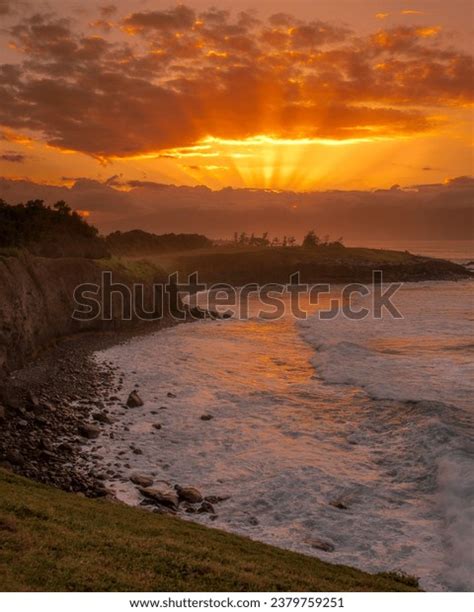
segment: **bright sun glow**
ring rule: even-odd
[[[391,142],[393,147],[394,138],[369,137],[340,140],[316,138],[280,138],[268,135],[261,134],[243,139],[231,139],[208,136],[192,146],[167,150],[154,157],[162,159],[174,160],[188,177],[199,183],[203,182],[219,187],[231,184],[254,188],[277,189],[307,190],[326,182],[332,176],[340,179],[340,168],[352,167],[354,173],[360,172],[360,165],[354,163],[354,159],[359,159],[363,147],[365,160],[378,155],[373,145]]]

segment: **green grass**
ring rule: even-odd
[[[292,273],[300,271],[302,282],[310,283],[325,282],[370,282],[372,277],[372,270],[383,269],[396,276],[420,264],[421,258],[405,252],[363,248],[347,248],[334,245],[311,249],[299,247],[289,248],[216,247],[176,253],[166,253],[145,258],[169,272],[179,271],[181,279],[198,270],[200,281],[210,283],[229,283],[236,286],[254,282],[259,284],[272,283],[286,283]]]
[[[113,256],[109,258],[95,260],[97,265],[101,268],[107,271],[118,272],[127,278],[136,282],[152,282],[158,276],[163,276],[164,272],[157,264],[148,259],[123,257],[119,256]]]
[[[246,264],[267,261],[280,265],[284,263],[296,266],[300,264],[331,264],[335,262],[355,265],[360,264],[396,264],[412,262],[416,257],[406,252],[378,249],[330,246],[313,249],[307,249],[300,247],[285,248],[279,247],[266,248],[258,247],[250,247],[226,246],[224,247],[210,247],[199,249],[145,256],[146,260],[153,262],[169,271],[174,271],[181,268],[195,265],[204,267],[209,266],[223,260],[235,266],[242,262]],[[124,258],[124,260],[133,261],[134,258]]]
[[[0,591],[311,591],[402,591],[415,590],[414,584],[399,575],[371,575],[348,567],[328,564],[314,558],[286,551],[167,516],[154,514],[106,501],[90,500],[33,482],[0,469]]]

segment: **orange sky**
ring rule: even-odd
[[[123,2],[29,2],[0,0],[0,19],[2,23],[0,69],[0,176],[67,185],[77,176],[102,180],[115,175],[126,181],[143,180],[182,185],[204,184],[215,189],[227,186],[296,190],[369,188],[436,182],[455,176],[472,174],[472,61],[470,44],[472,8],[465,0],[415,2],[346,0],[339,2],[260,2],[258,11],[245,2],[213,2],[219,9],[209,9],[206,2],[170,3],[139,0]]]

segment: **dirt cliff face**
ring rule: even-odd
[[[100,316],[90,320],[77,320],[72,317],[75,307],[74,292],[77,286],[86,283],[100,285],[104,269],[91,260],[72,258],[50,259],[23,255],[19,257],[0,257],[0,372],[19,368],[40,351],[60,337],[83,331],[98,331],[120,329],[138,324],[133,312],[130,320],[123,320],[120,296],[113,300],[110,320],[104,320]],[[164,281],[164,275],[157,270],[156,278],[147,280],[143,301],[144,308],[158,316],[161,312],[161,303],[153,300],[152,283]],[[113,272],[113,282],[120,282],[130,287],[134,284],[132,279],[121,273]]]

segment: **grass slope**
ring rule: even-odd
[[[316,559],[282,550],[243,538],[193,524],[172,517],[154,514],[105,501],[91,500],[57,490],[0,470],[0,591],[268,591],[346,591],[350,590],[373,591],[414,590],[410,583],[389,575],[372,575],[347,567],[328,564]]]
[[[405,252],[375,249],[332,246],[323,246],[313,249],[306,249],[301,247],[285,248],[248,248],[217,247],[177,253],[171,253],[145,257],[150,261],[169,272],[179,271],[181,279],[198,270],[200,281],[210,283],[229,283],[236,286],[248,283],[287,283],[291,274],[299,270],[302,282],[308,283],[331,282],[336,283],[357,282],[372,283],[372,270],[382,270],[385,281],[401,280],[405,281],[450,279],[454,276],[467,276],[468,272],[462,267],[451,262],[421,257]]]
[[[300,264],[330,264],[338,263],[356,265],[371,263],[372,264],[401,264],[412,263],[420,258],[406,252],[364,248],[329,246],[310,249],[299,247],[286,248],[278,247],[267,248],[257,247],[215,247],[169,253],[151,256],[145,256],[147,260],[155,261],[168,270],[172,271],[194,264],[206,268],[222,261],[235,267],[240,265],[268,263],[275,265],[289,265],[297,269]]]

